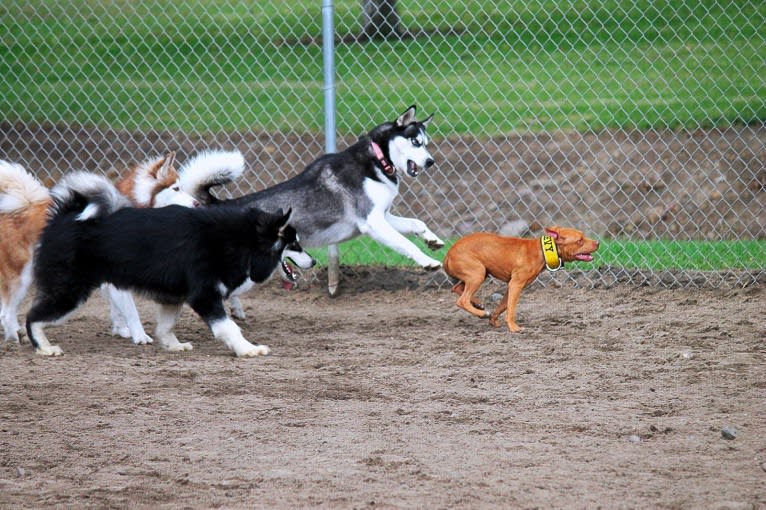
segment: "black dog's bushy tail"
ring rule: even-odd
[[[86,172],[74,172],[64,176],[51,190],[54,203],[50,211],[51,219],[63,214],[70,214],[79,213],[76,218],[77,221],[83,221],[108,215],[121,208],[130,206],[130,202],[124,197],[108,179],[102,176]]]

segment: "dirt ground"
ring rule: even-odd
[[[666,289],[618,284],[608,289],[588,289],[569,284],[530,287],[522,297],[518,322],[527,329],[516,336],[458,310],[448,290],[414,285],[381,269],[377,287],[368,279],[344,278],[342,294],[332,300],[316,283],[287,293],[271,283],[248,294],[244,301],[249,317],[240,323],[247,338],[270,345],[269,357],[236,360],[188,308],[182,316],[178,338],[194,342],[194,351],[176,354],[110,337],[105,304],[97,294],[66,325],[50,329],[50,336],[66,353],[60,358],[37,357],[28,343],[0,345],[0,507],[7,508],[650,508],[756,509],[766,507],[766,286],[723,289]],[[153,324],[153,305],[139,302],[148,332]],[[489,301],[500,285],[489,281],[481,295]],[[721,435],[727,426],[734,439]]]

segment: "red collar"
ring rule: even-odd
[[[379,145],[371,140],[371,145],[374,152],[385,174],[390,176],[395,174],[395,170],[389,161],[385,157]]]

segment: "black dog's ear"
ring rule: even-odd
[[[413,104],[403,113],[397,118],[396,123],[398,126],[403,127],[415,121],[416,113],[416,105]]]
[[[288,225],[292,212],[292,208],[288,208],[286,213],[283,213],[281,207],[277,212],[278,221],[276,222],[279,227],[280,235],[284,229]]]
[[[423,124],[424,128],[427,128],[434,116],[433,112],[432,114],[427,117],[426,119],[421,122]]]

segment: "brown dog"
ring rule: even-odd
[[[516,308],[523,288],[530,284],[547,266],[549,270],[557,270],[567,261],[593,261],[592,253],[598,249],[599,242],[586,238],[582,232],[576,229],[559,227],[547,227],[545,237],[534,239],[526,239],[502,236],[491,233],[474,233],[459,239],[449,250],[443,262],[443,268],[448,275],[460,281],[451,290],[460,295],[456,304],[475,316],[483,318],[489,316],[491,324],[497,328],[499,315],[507,309],[506,322],[511,333],[523,330],[515,321]],[[488,275],[508,283],[507,289],[502,299],[491,315],[472,299]]]

